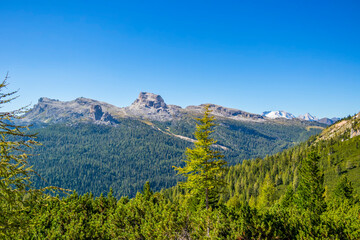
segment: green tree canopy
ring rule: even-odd
[[[203,117],[197,119],[199,123],[196,123],[196,130],[194,134],[196,139],[195,146],[193,149],[187,148],[186,153],[185,167],[174,167],[178,173],[187,177],[187,181],[180,184],[183,188],[189,189],[191,195],[203,194],[205,197],[206,205],[206,209],[209,209],[209,196],[219,193],[221,188],[226,184],[222,177],[225,169],[226,161],[222,159],[223,155],[218,150],[214,150],[214,144],[217,142],[209,135],[214,132],[213,130],[215,120],[214,116],[210,116],[211,110],[209,110],[209,106],[205,106],[205,111]]]
[[[8,239],[14,232],[19,231],[24,227],[25,218],[23,217],[23,213],[29,209],[28,200],[31,196],[29,188],[30,184],[29,178],[29,174],[32,170],[27,165],[27,154],[25,153],[26,149],[38,143],[33,140],[34,135],[25,134],[27,127],[14,124],[12,120],[19,118],[19,116],[25,109],[20,109],[9,112],[1,112],[0,115],[0,238],[6,236]],[[15,98],[14,95],[17,92],[5,92],[7,76],[4,81],[0,84],[0,106],[10,102]]]
[[[319,166],[319,161],[320,157],[314,152],[309,153],[307,158],[303,159],[300,170],[300,180],[299,185],[297,191],[297,205],[301,208],[307,210],[315,216],[315,221],[326,209],[326,204],[324,194],[325,190],[324,183],[324,174],[320,171]]]

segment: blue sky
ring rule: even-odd
[[[346,116],[360,111],[360,3],[356,1],[173,1],[19,1],[1,0],[0,5],[0,74],[2,78],[9,72],[9,90],[20,89],[19,98],[8,107],[15,108],[29,104],[35,104],[40,97],[44,96],[61,100],[71,100],[82,96],[107,102],[121,107],[129,105],[135,100],[141,90],[160,94],[167,103],[183,106],[212,103],[256,113],[268,110],[285,110],[296,115],[309,112],[320,117]]]

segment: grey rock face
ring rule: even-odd
[[[263,116],[256,114],[250,113],[236,109],[223,107],[223,106],[212,104],[202,104],[198,106],[190,106],[186,107],[186,110],[201,113],[203,112],[204,106],[209,105],[209,109],[212,110],[212,114],[216,116],[234,119],[234,120],[251,121],[263,121],[265,120]]]
[[[110,113],[106,112],[107,113],[104,113],[100,120],[102,122],[112,124],[117,124],[120,122],[114,118]]]
[[[168,105],[164,102],[163,98],[159,95],[153,94],[154,93],[141,92],[138,97],[130,106],[125,108],[125,111],[128,116],[135,117],[152,120],[163,121],[172,120],[172,119],[181,115],[180,112],[181,107],[173,105]]]
[[[166,104],[163,98],[159,95],[145,92],[141,92],[138,97],[130,106],[122,108],[103,102],[81,97],[71,101],[63,101],[47,98],[40,98],[38,103],[28,112],[24,116],[23,121],[35,123],[51,123],[68,122],[85,121],[94,122],[100,124],[116,124],[119,118],[131,118],[152,120],[159,121],[170,121],[174,119],[180,118],[185,115],[192,116],[202,114],[204,110],[204,106],[208,104],[202,104],[198,106],[189,106],[183,109],[179,106]],[[219,105],[210,104],[211,114],[218,117],[234,119],[240,121],[272,121],[272,120],[258,114],[255,114],[231,108],[227,108]]]
[[[104,114],[100,105],[94,105],[91,110],[91,112],[94,116],[94,120],[101,120],[101,118],[103,115]]]
[[[148,108],[163,109],[167,109],[167,106],[163,99],[160,95],[152,94],[154,93],[141,92],[139,95],[139,96],[130,107],[131,108]]]
[[[109,104],[94,100],[85,98],[78,98],[72,101],[64,102],[48,98],[40,98],[37,104],[28,112],[24,115],[22,121],[25,122],[48,123],[70,122],[83,121],[95,121],[100,124],[113,124],[118,122],[112,117],[110,113],[121,114],[122,110],[121,109]]]
[[[106,112],[105,113],[102,111],[102,107],[99,105],[93,105],[91,108],[90,113],[93,120],[100,124],[116,124],[120,122],[113,117],[112,117],[110,113]]]

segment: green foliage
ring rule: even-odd
[[[288,186],[288,187],[284,195],[282,196],[281,201],[281,206],[286,208],[290,206],[294,203],[294,191],[292,186]]]
[[[215,132],[211,134],[212,138],[216,139],[218,144],[227,147],[229,150],[223,152],[226,161],[231,165],[238,164],[244,159],[260,157],[275,154],[302,142],[306,141],[309,137],[321,132],[321,128],[326,126],[317,122],[300,121],[295,119],[284,121],[280,119],[265,123],[263,122],[240,121],[218,118],[217,124],[214,128]],[[183,118],[169,122],[155,122],[156,126],[164,130],[168,129],[171,132],[194,139],[195,121],[192,117],[184,116]],[[320,128],[311,128],[311,126],[316,126]]]
[[[258,208],[263,208],[271,206],[274,203],[275,199],[275,189],[274,185],[271,180],[269,176],[270,175],[266,175],[263,184],[260,189],[260,193],[257,204],[260,207]]]
[[[336,197],[340,199],[341,201],[346,200],[350,201],[350,203],[353,203],[354,201],[358,201],[357,196],[355,196],[354,188],[353,188],[352,184],[348,179],[346,175],[342,176],[336,187],[334,191]]]
[[[229,184],[220,197],[217,207],[210,211],[202,207],[189,208],[189,202],[184,190],[178,187],[160,193],[152,191],[150,182],[145,182],[142,193],[138,192],[134,198],[123,197],[117,200],[111,188],[107,195],[100,194],[95,198],[90,192],[80,196],[77,192],[63,198],[50,196],[31,188],[29,174],[33,171],[28,167],[26,151],[37,142],[32,140],[33,135],[24,133],[25,127],[17,126],[10,121],[18,116],[16,111],[9,113],[0,113],[0,239],[360,239],[360,204],[355,190],[359,188],[358,173],[360,151],[358,145],[359,137],[348,139],[345,135],[325,141],[316,141],[315,137],[305,143],[276,155],[259,158],[231,167],[227,173],[226,180]],[[109,132],[119,137],[116,128],[99,126],[95,130],[92,125],[72,125],[79,133],[96,138],[99,147],[94,151],[86,141],[75,134],[74,138],[79,140],[78,145],[72,149],[67,144],[63,144],[61,161],[67,163],[68,171],[73,171],[79,176],[87,171],[73,170],[74,166],[87,169],[86,161],[103,149],[111,150],[105,139]],[[185,169],[192,165],[195,172],[199,166],[199,173],[211,172],[216,174],[220,173],[224,163],[219,152],[209,147],[216,142],[211,136],[212,118],[206,115],[201,119],[195,135],[198,140],[195,148],[187,151],[189,165],[178,169]],[[136,139],[142,138],[162,140],[163,135],[159,135],[140,123],[134,128],[133,122],[124,120],[119,127],[128,128],[131,141],[111,142],[113,147],[129,146],[139,143]],[[218,175],[215,179],[204,174],[200,181],[195,181],[199,186],[191,185],[197,194],[201,194],[205,188],[216,190],[218,185],[222,185]],[[66,151],[78,151],[85,157],[71,163],[66,161]],[[60,135],[63,126],[53,126],[60,133],[55,137],[64,136],[59,143],[68,143],[70,134],[66,133]],[[179,149],[184,146],[174,141],[160,151]],[[0,94],[0,104],[12,101],[8,97],[15,93]],[[97,180],[96,175],[110,169],[109,165],[107,169],[98,167],[99,172],[85,176]],[[131,167],[147,165],[143,163],[123,169],[131,173]],[[44,159],[53,156],[44,150]],[[337,166],[341,166],[338,177],[334,170]],[[135,154],[133,159],[141,158],[141,152]],[[199,158],[203,160],[200,165],[195,164]],[[0,87],[0,91],[6,86],[5,82]],[[49,133],[44,139],[52,139]],[[216,196],[218,191],[209,191]],[[107,165],[105,161],[97,166]],[[325,192],[324,183],[329,186]],[[220,160],[219,164],[210,164]],[[146,138],[143,134],[151,136]]]
[[[320,171],[319,167],[319,163],[320,157],[314,152],[310,152],[307,158],[303,159],[300,170],[300,182],[298,188],[296,192],[296,202],[299,207],[303,209],[308,211],[315,216],[320,216],[323,211],[324,213],[326,206],[324,195],[325,190],[324,185],[324,174]]]
[[[55,198],[35,205],[28,214],[31,218],[28,227],[19,235],[14,235],[13,239],[354,239],[360,238],[360,221],[358,217],[360,210],[360,204],[351,205],[344,203],[329,202],[327,211],[322,214],[318,225],[312,224],[311,217],[307,212],[297,208],[274,205],[260,211],[256,209],[243,202],[235,207],[221,207],[208,212],[203,207],[190,212],[183,197],[171,202],[160,193],[153,193],[145,184],[143,193],[138,193],[134,199],[122,198],[118,201],[110,195],[93,198],[92,194],[79,195],[75,193],[63,199]],[[209,238],[205,237],[207,233],[207,227],[209,227]]]
[[[15,234],[22,231],[25,226],[28,219],[26,213],[31,207],[30,199],[34,197],[33,191],[29,189],[30,184],[29,175],[33,170],[27,166],[27,160],[28,156],[25,151],[32,146],[38,144],[32,139],[35,135],[23,133],[26,127],[15,125],[12,120],[18,118],[18,115],[23,112],[23,109],[13,111],[0,113],[0,238],[10,238]],[[0,85],[0,105],[2,105],[10,102],[14,99],[13,96],[16,92],[7,93],[3,91],[7,87],[6,78]]]
[[[109,126],[83,123],[71,124],[58,124],[43,126],[34,126],[29,133],[37,133],[37,140],[43,144],[33,149],[28,160],[40,177],[35,174],[32,179],[36,188],[45,187],[51,185],[75,190],[81,194],[91,192],[96,196],[106,192],[111,187],[116,197],[126,196],[133,197],[141,190],[146,181],[150,181],[151,187],[156,191],[174,186],[179,181],[184,179],[176,174],[171,167],[174,165],[182,167],[185,149],[193,144],[191,143],[167,134],[167,129],[173,133],[194,138],[195,120],[185,115],[182,119],[169,122],[153,122],[149,125],[136,119],[119,119],[119,124],[115,126]],[[308,138],[312,135],[318,133],[321,129],[306,129],[313,123],[297,121],[276,121],[268,123],[258,122],[244,122],[225,119],[219,119],[214,127],[215,132],[211,133],[210,137],[218,141],[217,143],[228,148],[222,152],[225,160],[231,165],[239,163],[246,158],[261,157],[278,152]],[[158,126],[163,132],[157,130]]]
[[[222,179],[225,169],[226,162],[222,159],[224,155],[221,155],[220,151],[212,149],[216,141],[209,135],[214,131],[212,130],[215,125],[213,116],[209,116],[211,112],[208,106],[206,106],[203,118],[198,118],[199,123],[196,123],[196,127],[195,136],[196,140],[194,149],[187,148],[185,153],[187,157],[184,167],[174,167],[177,172],[187,178],[187,181],[179,184],[184,188],[190,190],[190,195],[204,194],[206,202],[206,208],[209,209],[209,195],[215,195],[221,191],[221,188],[225,186],[224,180]]]
[[[360,167],[360,148],[358,148],[360,137],[346,138],[342,135],[332,139],[319,141],[315,139],[310,139],[306,142],[277,154],[271,156],[267,156],[262,159],[258,158],[251,160],[244,160],[242,164],[231,166],[225,177],[228,183],[227,192],[221,196],[226,201],[230,199],[234,196],[238,196],[245,201],[251,201],[256,202],[260,194],[260,188],[263,184],[267,174],[275,185],[275,201],[279,200],[290,186],[295,190],[299,187],[301,160],[307,158],[308,154],[314,149],[319,157],[318,164],[324,174],[324,186],[327,186],[330,198],[333,193],[336,186],[342,176],[347,176],[348,180],[352,182],[352,186],[355,192],[360,192],[359,165]],[[343,166],[339,176],[335,171],[338,165]]]
[[[116,197],[126,196],[133,197],[141,190],[146,181],[150,181],[152,188],[158,191],[175,185],[177,181],[181,180],[181,176],[176,176],[172,168],[174,164],[181,164],[185,148],[191,145],[191,143],[166,135],[139,121],[122,119],[117,127],[88,124],[78,124],[70,126],[60,125],[54,125],[39,129],[32,129],[31,133],[38,132],[37,139],[42,145],[33,149],[33,156],[29,158],[29,162],[40,177],[34,175],[32,179],[35,187],[56,186],[75,190],[81,194],[92,192],[96,197],[112,188]]]

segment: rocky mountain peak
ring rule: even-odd
[[[125,108],[125,111],[128,116],[137,117],[153,120],[161,121],[165,121],[170,120],[176,117],[180,116],[180,107],[173,105],[167,105],[164,100],[161,96],[156,94],[145,92],[140,92],[139,96],[130,106]]]
[[[80,98],[77,98],[73,101],[76,103],[81,105],[85,105],[90,104],[96,101],[94,101],[94,100],[83,97],[78,97]]]
[[[47,98],[48,97],[41,97],[40,99],[39,97],[38,103],[48,102],[52,102],[59,101],[59,100]]]
[[[167,106],[163,98],[159,95],[151,93],[145,92],[141,92],[139,95],[139,96],[133,103],[130,107],[135,107],[135,108],[139,107],[152,108],[167,108]]]
[[[307,113],[303,115],[299,115],[298,118],[303,120],[312,121],[316,121],[320,120],[318,118],[314,116],[309,113]]]

